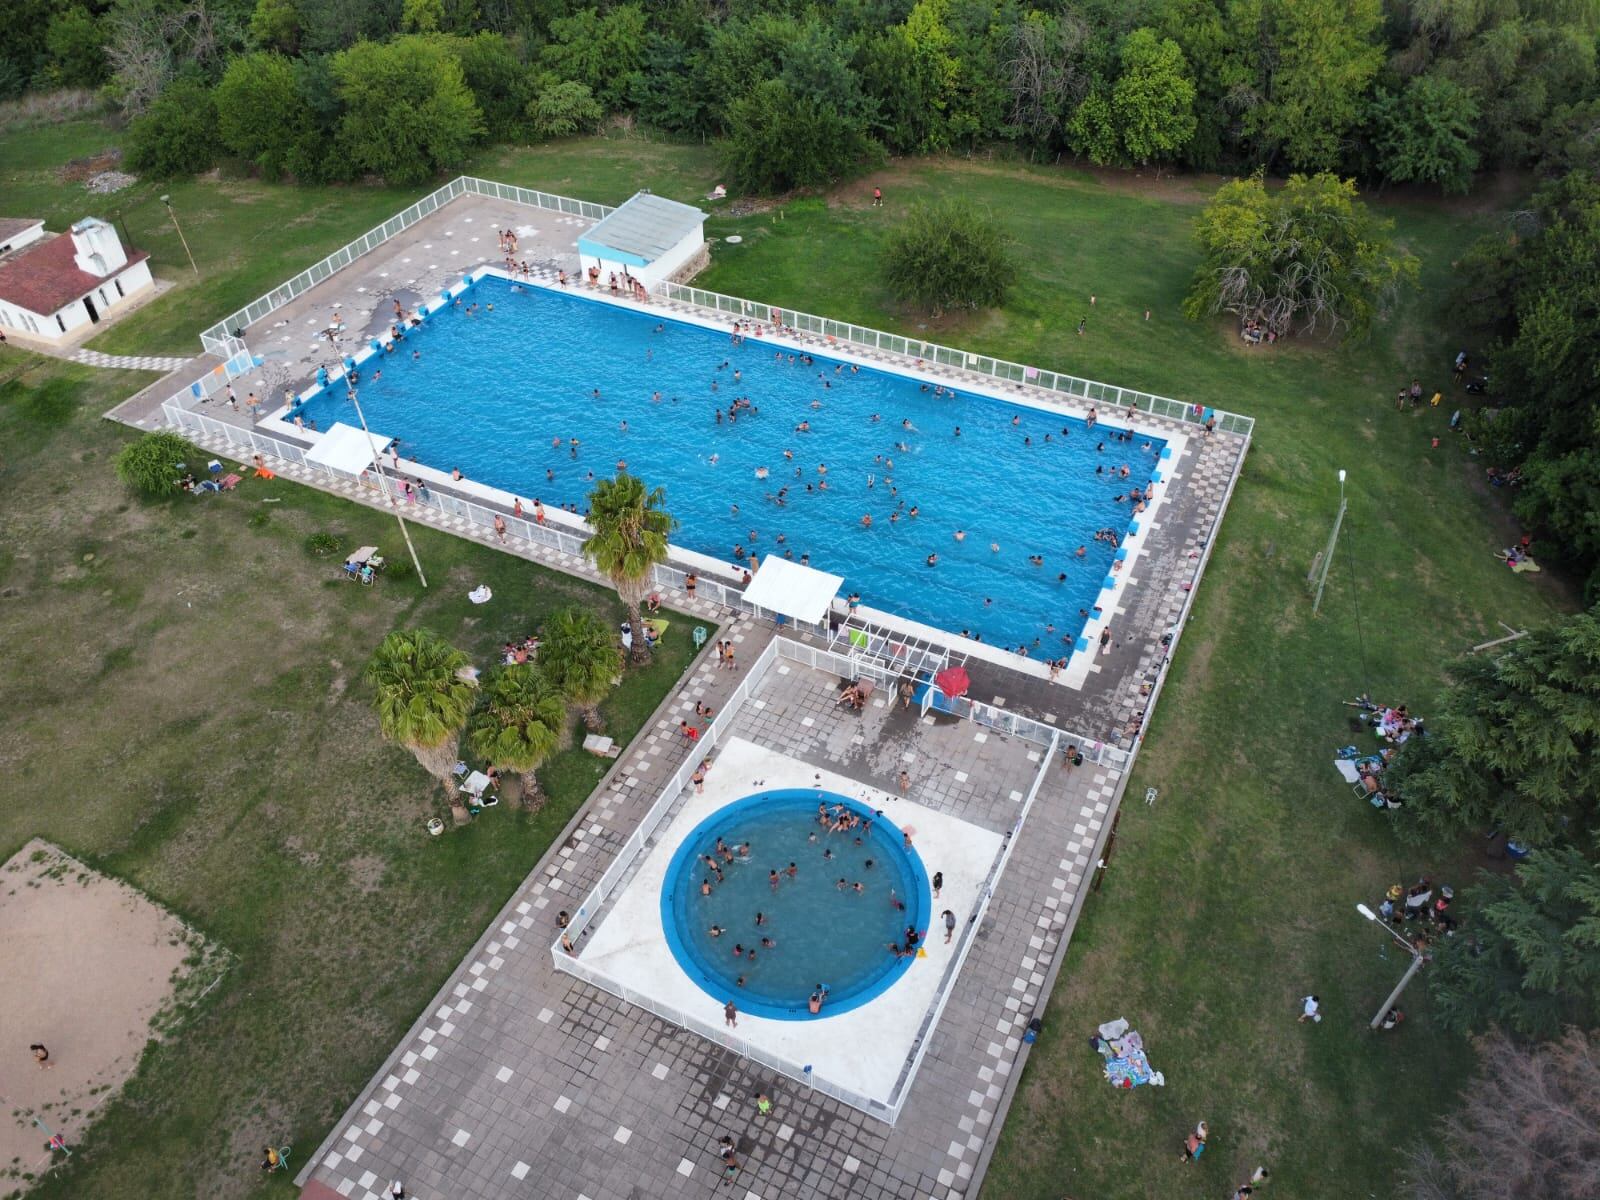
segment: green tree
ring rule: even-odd
[[[1483,240],[1468,254],[1451,309],[1474,323],[1484,342],[1497,343],[1491,368],[1498,405],[1469,417],[1468,426],[1489,464],[1505,469],[1521,467],[1523,483],[1513,494],[1517,515],[1541,540],[1541,558],[1562,562],[1586,577],[1586,603],[1600,601],[1600,404],[1596,403],[1595,381],[1600,378],[1600,179],[1577,172],[1540,190],[1528,212],[1508,230]]]
[[[46,35],[46,44],[51,62],[51,72],[56,81],[67,87],[93,88],[104,84],[109,77],[109,67],[104,50],[104,35],[96,19],[84,8],[73,6],[61,10],[52,17]]]
[[[116,473],[125,485],[144,496],[155,498],[174,493],[185,467],[194,465],[203,457],[200,450],[178,434],[163,431],[147,433],[137,440],[124,445],[118,453],[115,464]]]
[[[443,170],[459,166],[484,132],[483,117],[466,85],[461,65],[445,44],[425,37],[406,36],[385,44],[362,42],[333,56],[332,69],[345,110],[339,129],[339,148],[355,168],[382,175],[393,184],[418,185]]]
[[[453,39],[451,43],[461,64],[465,81],[484,117],[486,127],[491,137],[504,140],[519,134],[525,125],[526,109],[532,93],[532,81],[528,69],[518,56],[512,43],[502,34],[481,31],[473,36]]]
[[[846,115],[821,98],[797,96],[783,80],[767,79],[727,110],[728,137],[724,147],[724,164],[736,188],[759,192],[779,192],[794,188],[820,187],[834,182],[880,158],[882,149],[869,137],[864,122]]]
[[[544,625],[539,653],[540,666],[554,685],[580,708],[587,728],[595,731],[602,727],[599,705],[612,691],[621,673],[623,663],[621,646],[615,631],[591,611],[569,607],[554,614]]]
[[[1391,786],[1404,803],[1399,822],[1421,839],[1496,828],[1534,845],[1547,845],[1571,830],[1593,828],[1600,813],[1600,610],[1591,610],[1534,631],[1494,655],[1470,656],[1454,665],[1452,686],[1429,724],[1429,736],[1407,740],[1390,768]]]
[[[630,76],[644,65],[647,23],[643,10],[636,4],[622,4],[603,13],[593,7],[550,21],[550,41],[541,49],[540,64],[559,78],[578,81],[588,87],[608,112],[619,108],[626,99]]]
[[[1440,1024],[1455,1031],[1481,1031],[1497,1025],[1529,1038],[1550,1038],[1566,1024],[1600,1025],[1600,866],[1572,845],[1537,850],[1516,869],[1516,879],[1481,872],[1474,890],[1471,927],[1446,940],[1436,951],[1429,982]]]
[[[1170,160],[1184,148],[1195,133],[1197,123],[1193,110],[1196,92],[1183,53],[1175,41],[1159,38],[1153,29],[1143,28],[1132,31],[1123,41],[1120,52],[1122,70],[1111,93],[1110,106],[1126,160],[1141,164],[1156,160]]]
[[[903,22],[886,30],[872,43],[866,71],[881,109],[884,140],[895,150],[917,153],[937,152],[949,148],[952,141],[952,110],[960,81],[961,65],[955,54],[954,38],[945,23],[948,0],[919,0]]]
[[[639,606],[651,585],[653,567],[668,560],[669,534],[678,527],[675,519],[663,509],[664,493],[661,488],[647,489],[638,478],[621,473],[613,479],[600,479],[590,494],[588,522],[593,532],[583,545],[584,554],[611,581],[627,610],[633,636],[632,657],[637,664],[649,661],[650,649],[644,634]]]
[[[422,767],[442,784],[458,821],[465,818],[453,772],[459,739],[473,708],[476,686],[462,675],[462,668],[469,666],[467,655],[426,629],[390,632],[381,643],[366,667],[365,676],[374,689],[374,704],[383,736],[406,747]]]
[[[800,22],[786,14],[758,12],[745,17],[734,17],[712,30],[706,51],[701,60],[701,76],[698,89],[710,99],[714,127],[727,129],[729,112],[739,100],[750,95],[759,84],[775,77],[780,70],[786,50],[802,39]]]
[[[253,160],[270,178],[284,170],[297,143],[307,129],[306,111],[296,88],[295,66],[291,60],[276,52],[259,52],[232,58],[214,93],[218,135],[231,153]]]
[[[1257,103],[1244,115],[1244,131],[1258,140],[1268,156],[1280,157],[1294,170],[1325,171],[1340,164],[1346,137],[1364,114],[1368,90],[1383,61],[1383,50],[1376,40],[1382,21],[1381,0],[1259,0],[1258,34],[1262,41]]]
[[[402,0],[401,29],[408,33],[435,33],[440,32],[445,16],[443,0]]]
[[[295,55],[300,49],[303,25],[299,6],[295,0],[257,0],[249,21],[249,36],[257,46],[267,50],[276,50],[288,55]]]
[[[523,807],[536,811],[545,800],[537,778],[537,769],[566,739],[568,714],[560,692],[538,667],[531,664],[512,664],[494,668],[486,675],[481,688],[482,701],[468,724],[467,739],[472,751],[497,767],[521,775]]]
[[[161,178],[195,174],[215,166],[222,149],[216,130],[217,115],[212,90],[195,76],[180,76],[167,85],[149,108],[129,125],[126,154],[128,166],[135,172]]]
[[[585,84],[575,81],[551,81],[541,88],[528,103],[526,110],[531,134],[540,140],[570,136],[596,129],[604,118],[604,111]]]
[[[1359,199],[1354,183],[1326,173],[1313,176],[1293,175],[1282,188],[1269,192],[1261,175],[1223,185],[1195,222],[1203,258],[1183,307],[1192,320],[1227,312],[1261,321],[1283,334],[1295,331],[1364,334],[1376,317],[1388,310],[1402,285],[1415,285],[1419,268],[1415,257],[1394,247],[1388,234],[1393,224],[1375,217]]]
[[[1480,158],[1472,143],[1478,111],[1477,104],[1469,91],[1443,76],[1426,75],[1411,79],[1402,93],[1381,92],[1374,101],[1373,122],[1379,169],[1389,181],[1435,183],[1447,192],[1466,193]]]
[[[988,212],[963,199],[949,198],[931,202],[919,201],[912,206],[906,218],[891,232],[883,257],[885,280],[892,293],[900,300],[939,315],[951,308],[971,309],[1000,306],[1017,274],[1017,263],[1011,251],[1012,241]]]

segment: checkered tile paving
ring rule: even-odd
[[[159,371],[167,373],[181,370],[190,365],[193,359],[182,357],[113,355],[86,349],[79,349],[70,356],[70,361],[99,368],[110,369],[130,369]]]

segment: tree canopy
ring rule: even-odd
[[[449,48],[484,123],[477,128],[458,104],[425,107],[438,90],[432,67],[411,56],[409,84],[391,93],[401,119],[382,131],[395,136],[415,114],[441,126],[440,147],[524,135],[529,104],[542,96],[546,112],[588,90],[578,130],[620,113],[681,137],[726,139],[735,176],[765,190],[826,184],[873,162],[875,155],[962,151],[1003,142],[1044,161],[1069,153],[1101,163],[1174,165],[1239,174],[1328,172],[1463,191],[1480,164],[1537,167],[1550,175],[1594,164],[1599,5],[1530,0],[1150,0],[1136,4],[1099,0],[857,0],[826,5],[785,0],[741,0],[736,4],[472,0],[0,0],[0,100],[31,88],[101,85],[132,119],[187,73],[213,86],[237,56],[272,51],[306,62],[416,38]],[[303,143],[294,156],[328,179],[377,169],[368,160],[340,169]],[[426,145],[418,171],[437,170],[455,156]],[[386,167],[417,160],[410,140]],[[300,91],[303,104],[326,105],[326,95]],[[762,150],[781,160],[773,170],[760,169]],[[377,127],[365,111],[353,119],[367,131]]]
[[[473,707],[477,687],[461,674],[470,661],[464,653],[426,629],[392,631],[377,648],[364,673],[373,690],[373,702],[383,736],[408,748],[424,768],[443,785],[454,806],[458,794],[453,772],[459,738]]]
[[[420,36],[406,36],[387,43],[361,42],[333,57],[332,70],[345,111],[340,123],[338,141],[341,154],[359,170],[369,171],[400,184],[419,184],[445,169],[459,166],[484,130],[483,116],[466,84],[460,61],[443,42]]]
[[[1465,657],[1452,668],[1454,683],[1428,724],[1429,735],[1404,742],[1386,775],[1404,807],[1396,812],[1401,828],[1424,838],[1497,828],[1532,845],[1544,845],[1596,828],[1600,818],[1600,608],[1537,630],[1491,654]]]
[[[664,508],[664,492],[661,488],[649,489],[636,477],[621,473],[613,479],[600,479],[589,497],[588,521],[594,533],[583,544],[583,552],[612,583],[628,610],[632,634],[632,658],[637,662],[647,661],[650,653],[639,610],[650,583],[654,566],[667,561],[670,533],[677,528],[677,522]]]
[[[1258,321],[1283,335],[1295,331],[1362,334],[1392,305],[1401,287],[1415,284],[1419,270],[1416,258],[1394,246],[1389,237],[1391,223],[1375,217],[1359,199],[1354,182],[1325,173],[1312,176],[1294,175],[1280,188],[1269,189],[1261,175],[1223,185],[1195,222],[1203,258],[1185,302],[1185,313],[1195,319],[1226,312]]]

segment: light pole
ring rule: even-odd
[[[1355,908],[1366,919],[1379,924],[1413,956],[1412,961],[1396,986],[1378,1010],[1368,1026],[1375,1031],[1380,1025],[1384,1017],[1395,1004],[1406,987],[1421,968],[1425,960],[1423,954],[1397,931],[1383,921],[1364,903],[1358,903]]]
[[[194,274],[198,277],[198,269],[192,254],[177,218],[169,195],[163,194],[160,198],[171,217],[190,262]]]
[[[1347,505],[1345,493],[1346,470],[1340,469],[1337,474],[1340,487],[1340,502],[1335,523],[1327,547],[1322,555],[1313,610],[1313,616],[1317,615],[1343,519]]]
[[[382,466],[381,457],[366,421],[354,388],[350,388],[350,398],[356,409],[359,421],[368,442],[374,468],[380,479],[380,485],[388,499],[401,530],[403,539],[410,553],[419,581],[425,590],[428,586],[421,564],[402,514],[395,491],[390,487]]]

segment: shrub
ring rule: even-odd
[[[312,557],[327,558],[342,551],[345,543],[343,536],[329,531],[318,531],[305,538],[304,548]]]
[[[284,167],[306,123],[296,89],[294,63],[278,53],[257,53],[232,58],[214,93],[219,136],[231,152],[254,161],[268,176],[276,176]]]
[[[1017,273],[1017,264],[1011,252],[1012,241],[986,211],[958,198],[915,203],[906,219],[891,233],[884,257],[885,281],[898,299],[939,315],[948,308],[973,309],[1000,305]]]
[[[194,77],[181,77],[167,85],[145,113],[133,121],[128,132],[127,163],[131,170],[158,177],[189,175],[207,170],[216,164],[222,148],[216,132],[217,112],[211,89]]]
[[[565,137],[596,128],[603,118],[604,112],[587,85],[573,81],[558,81],[542,87],[527,106],[531,134],[538,139]]]
[[[869,136],[864,118],[843,112],[819,97],[797,94],[781,80],[768,79],[731,105],[727,113],[727,135],[723,161],[735,185],[745,191],[772,192],[827,185],[881,157],[881,147]]]
[[[152,432],[124,446],[118,454],[115,463],[116,473],[125,485],[146,497],[158,497],[173,494],[185,468],[204,456],[200,450],[181,436],[168,432]]]

